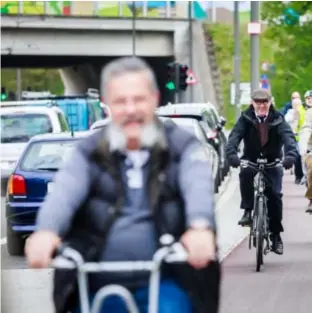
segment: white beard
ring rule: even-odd
[[[114,123],[110,123],[108,127],[108,136],[110,148],[110,151],[116,151],[125,152],[127,148],[127,140],[125,135],[122,129]],[[141,133],[140,140],[140,146],[146,148],[150,148],[156,144],[159,140],[162,133],[158,128],[154,122],[144,126]]]

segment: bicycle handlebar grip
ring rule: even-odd
[[[59,267],[65,267],[70,268],[82,266],[84,264],[84,260],[82,255],[76,250],[65,244],[60,244],[55,250],[53,255],[54,261],[52,262],[53,264],[55,260],[57,260],[58,268],[61,263],[63,264]],[[63,265],[67,263],[67,266]],[[69,266],[68,264],[73,264]]]
[[[188,254],[186,250],[182,244],[178,242],[177,242],[172,245],[172,251],[165,257],[165,261],[168,263],[175,263],[182,262],[186,262],[188,258]]]
[[[54,251],[54,254],[53,252],[52,258],[59,257],[57,256],[61,256],[63,255],[66,248],[66,245],[62,244],[61,244],[59,245],[58,245]]]
[[[169,246],[173,244],[174,244],[175,239],[174,238],[171,234],[166,234],[162,235],[159,239],[161,246]]]

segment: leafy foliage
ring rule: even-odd
[[[268,22],[269,27],[267,28],[266,35],[274,42],[278,45],[279,49],[276,50],[274,56],[274,62],[277,68],[276,76],[272,78],[272,89],[276,98],[280,104],[289,100],[290,92],[297,90],[303,94],[308,89],[312,89],[312,21],[311,17],[312,13],[312,1],[292,1],[286,4],[280,1],[267,1],[262,4],[262,18]],[[285,11],[290,8],[301,16],[301,22],[294,25],[287,25],[284,21]]]
[[[230,104],[230,85],[234,80],[234,36],[233,29],[230,25],[218,24],[207,24],[206,29],[211,35],[213,39],[217,62],[220,72],[222,87],[224,102],[224,112],[222,112],[227,118],[228,121],[227,126],[231,128],[235,121],[235,106]],[[240,30],[240,56],[241,54],[240,62],[241,66],[240,75],[240,82],[250,82],[250,38],[247,32],[247,25],[241,25]],[[261,38],[261,49],[260,53],[261,57],[260,62],[273,60],[273,58],[276,47],[267,37],[265,32]]]
[[[273,93],[277,107],[280,107],[290,100],[290,95],[292,91],[298,91],[302,94],[307,90],[312,88],[312,1],[292,1],[288,3],[284,3],[281,1],[263,1],[261,4],[261,10],[262,20],[267,23],[263,27],[263,32],[260,37],[260,62],[266,61],[276,66],[276,72],[268,74],[271,84]],[[234,106],[230,105],[230,84],[234,78],[234,40],[233,27],[227,25],[216,24],[212,25],[206,25],[206,30],[212,35],[215,47],[215,52],[221,76],[224,101],[224,113],[229,121],[229,126],[233,125],[234,119]],[[250,81],[250,38],[246,31],[246,25],[242,25],[240,30],[241,62],[241,69],[240,74],[241,82],[246,82]],[[301,16],[301,22],[292,24],[285,22],[285,13],[288,7]]]
[[[63,89],[64,89],[58,69],[22,69],[22,90],[26,90],[28,86],[31,87],[33,91],[41,91],[48,90],[55,94],[63,94]],[[16,69],[1,69],[1,86],[6,88],[6,92],[16,92]]]

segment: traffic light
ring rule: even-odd
[[[284,17],[283,19],[285,24],[288,25],[295,25],[299,23],[300,19],[300,14],[293,9],[291,8],[286,8],[284,11]]]
[[[168,80],[167,78],[166,88],[171,91],[176,90],[176,63],[174,62],[170,63],[167,66]]]
[[[188,85],[186,81],[188,76],[188,69],[189,69],[187,65],[181,65],[180,63],[179,68],[179,90],[181,90],[185,91],[187,89]]]
[[[5,101],[7,99],[6,88],[5,87],[1,87],[1,101]]]

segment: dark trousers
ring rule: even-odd
[[[282,198],[282,188],[283,168],[273,168],[271,169],[267,169],[265,174],[266,180],[266,188],[265,193],[268,200],[267,205],[268,206],[269,224],[270,231],[273,233],[279,233],[283,231],[282,220],[282,211],[283,207]],[[250,168],[242,168],[239,176],[240,182],[241,200],[241,209],[253,209],[254,203],[254,178],[256,174],[256,171]]]
[[[294,170],[296,179],[302,179],[304,175],[302,166],[302,162],[300,154],[298,152],[298,154],[296,158],[294,166],[295,168]]]

